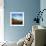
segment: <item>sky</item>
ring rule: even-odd
[[[12,18],[19,20],[23,20],[23,15],[21,14],[12,14]]]

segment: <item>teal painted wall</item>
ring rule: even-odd
[[[43,21],[44,22],[40,21],[40,25],[45,26],[46,28],[46,10],[43,12],[42,18],[43,16]],[[40,3],[40,10],[43,11],[41,10],[46,9],[46,4],[46,0],[41,0]]]
[[[21,38],[25,36],[28,32],[32,30],[32,25],[34,17],[38,16],[34,13],[38,11],[39,11],[40,7],[40,0],[4,0],[4,39],[8,41],[17,41]],[[14,26],[10,26],[10,12],[24,12],[24,26],[20,26],[19,28],[19,26],[15,26],[14,28]]]

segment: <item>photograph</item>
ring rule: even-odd
[[[24,12],[10,12],[10,25],[15,26],[24,26]]]

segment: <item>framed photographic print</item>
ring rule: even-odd
[[[13,26],[24,26],[24,12],[10,12],[10,25]]]

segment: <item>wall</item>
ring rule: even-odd
[[[4,0],[4,39],[8,41],[17,41],[21,38],[25,36],[32,28],[32,25],[34,17],[38,16],[36,14],[34,14],[40,10],[40,0]],[[20,26],[16,26],[14,27],[15,26],[10,26],[10,14],[11,10],[13,12],[24,12],[24,26],[18,27]]]
[[[40,21],[40,25],[45,26],[46,28],[46,19],[45,21],[46,17],[46,11],[44,11],[42,17],[43,17],[43,21],[44,22]],[[44,9],[46,9],[46,0],[41,0],[40,3],[40,7],[41,11]]]

